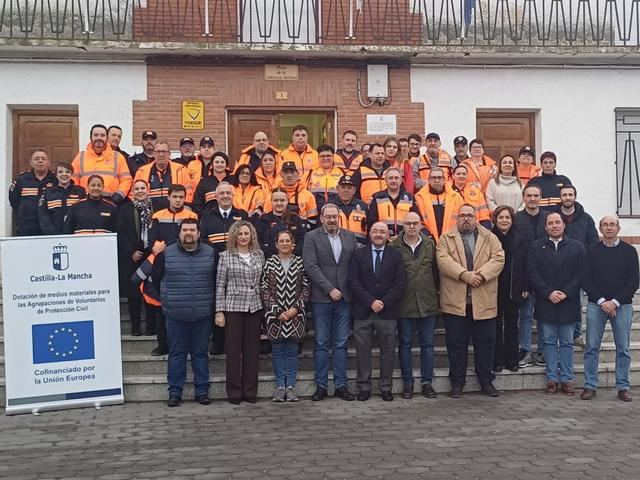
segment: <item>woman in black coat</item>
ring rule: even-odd
[[[132,187],[132,202],[127,202],[120,206],[118,218],[118,244],[119,262],[120,294],[128,297],[128,305],[132,326],[132,335],[137,336],[141,335],[141,315],[142,295],[137,284],[132,283],[132,277],[134,273],[150,252],[148,234],[153,213],[152,203],[150,198],[148,185],[145,180],[136,180]],[[146,304],[146,335],[155,335],[153,309]]]
[[[492,215],[494,226],[492,232],[497,236],[505,253],[505,265],[498,279],[498,313],[496,325],[496,343],[494,363],[494,371],[499,372],[505,368],[514,372],[518,371],[519,353],[519,342],[518,319],[519,303],[529,295],[526,285],[525,273],[527,258],[527,241],[512,227],[515,216],[514,209],[508,205],[497,206]]]

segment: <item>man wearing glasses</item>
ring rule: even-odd
[[[436,242],[442,234],[447,232],[455,226],[457,212],[464,203],[464,201],[460,194],[451,189],[445,188],[445,171],[439,167],[433,167],[429,172],[428,182],[415,196],[415,203],[422,218],[424,225]]]
[[[439,239],[436,250],[437,263],[440,274],[440,308],[444,315],[447,350],[450,368],[449,376],[451,383],[450,398],[460,398],[466,381],[469,341],[473,338],[475,371],[483,393],[491,397],[497,397],[498,393],[492,382],[495,378],[493,367],[496,337],[497,298],[498,276],[504,267],[505,257],[500,241],[492,232],[477,224],[475,208],[471,205],[463,204],[459,210],[455,228],[443,234]]]
[[[186,189],[186,203],[192,202],[193,197],[193,193],[188,173],[184,167],[178,163],[170,160],[171,151],[168,142],[159,141],[155,145],[153,153],[155,161],[139,168],[136,173],[134,181],[142,179],[148,183],[149,187],[149,196],[152,201],[154,211],[159,211],[163,209],[169,208],[169,189],[172,184],[178,184],[183,185]]]

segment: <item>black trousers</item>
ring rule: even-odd
[[[154,306],[148,305],[149,308],[152,313],[153,317],[153,323],[155,326],[155,331],[157,336],[158,344],[158,348],[163,352],[168,352],[167,333],[165,318],[162,312],[162,308]]]
[[[496,367],[501,366],[505,366],[509,368],[517,366],[519,361],[519,339],[518,320],[519,304],[511,302],[499,300],[498,307],[498,316],[496,320],[496,343],[494,365]]]
[[[448,314],[444,314],[444,320],[446,336],[446,343],[450,369],[449,377],[452,385],[459,386],[464,386],[466,382],[466,373],[468,362],[468,348],[470,340],[473,339],[475,372],[480,383],[485,384],[493,381],[495,377],[493,370],[496,330],[496,319],[474,321],[470,304],[466,306],[466,316],[460,316]]]
[[[146,335],[155,335],[155,321],[154,317],[155,313],[152,306],[143,301],[142,295],[137,285],[136,286],[132,285],[127,293],[128,305],[129,312],[132,325],[132,334],[141,334],[141,321],[142,305],[144,302],[145,308],[146,327],[145,332]]]

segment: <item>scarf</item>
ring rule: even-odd
[[[140,220],[140,236],[145,250],[148,246],[148,232],[151,226],[152,216],[152,203],[150,198],[148,198],[144,202],[133,198],[132,202],[134,209],[138,212]]]

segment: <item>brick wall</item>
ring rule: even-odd
[[[389,68],[389,82],[393,103],[383,107],[376,105],[370,108],[362,108],[357,101],[356,81],[358,68],[300,66],[298,81],[264,81],[264,65],[251,66],[223,65],[198,66],[182,65],[177,66],[148,65],[148,92],[146,101],[134,102],[132,139],[139,139],[143,130],[155,129],[160,137],[175,143],[181,137],[187,135],[198,137],[207,134],[218,140],[217,146],[223,147],[226,136],[225,108],[261,108],[272,111],[305,108],[310,110],[326,108],[337,109],[336,130],[338,134],[347,129],[352,129],[359,133],[359,142],[380,141],[385,137],[371,137],[366,135],[366,114],[397,114],[397,133],[402,136],[415,132],[425,133],[423,103],[412,103],[410,97],[410,67]],[[205,102],[205,131],[191,130],[182,130],[181,108],[183,100],[200,100]],[[288,100],[275,100],[276,91],[287,91]],[[362,74],[363,89],[362,96],[366,101],[366,72]]]

